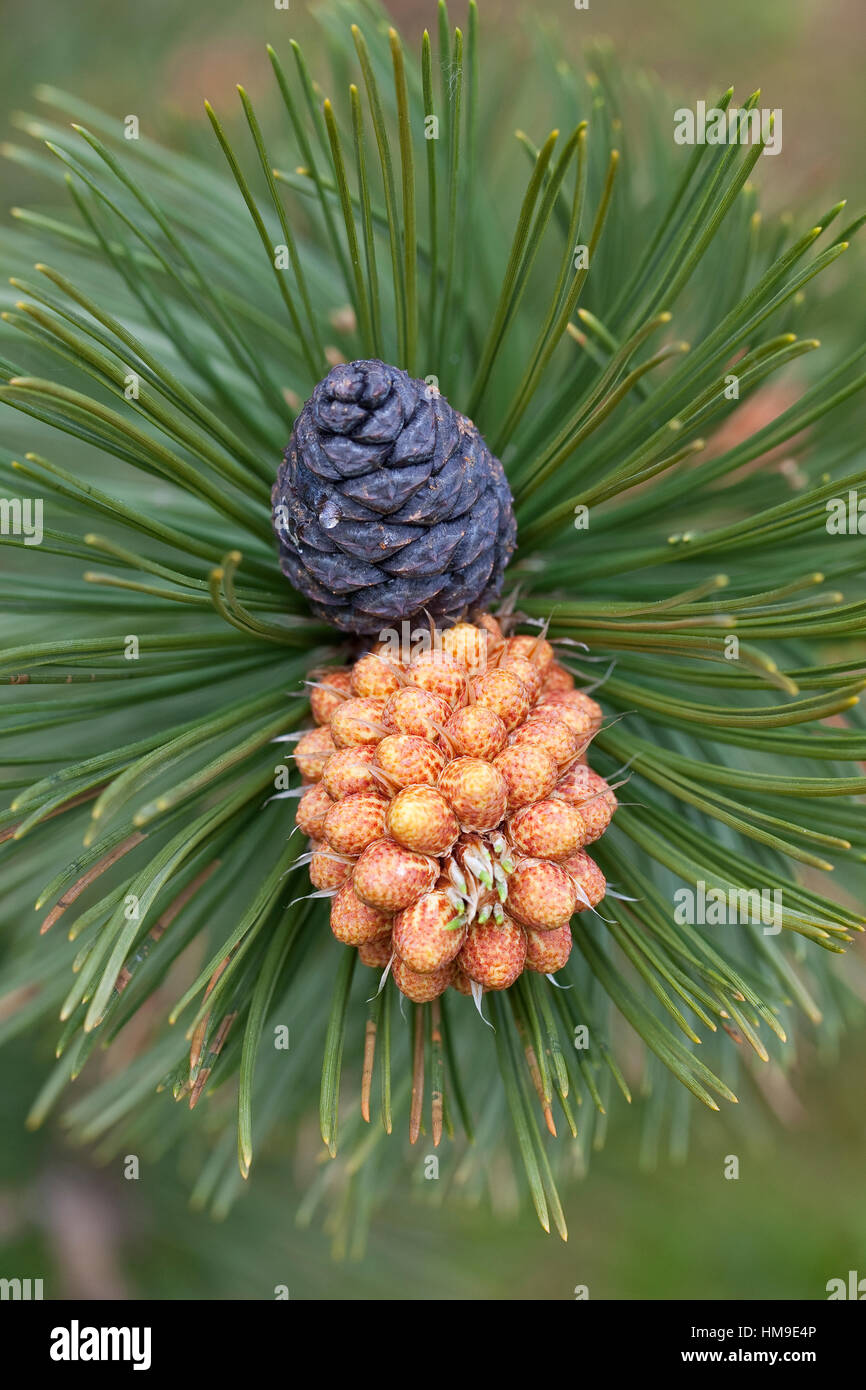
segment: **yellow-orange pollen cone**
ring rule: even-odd
[[[603,718],[600,705],[576,686],[574,674],[556,660],[556,646],[545,635],[506,635],[496,618],[486,614],[439,632],[431,629],[429,650],[391,644],[385,635],[351,665],[311,671],[308,683],[315,727],[302,733],[292,754],[303,786],[296,808],[296,825],[310,839],[309,874],[316,895],[331,897],[330,920],[335,938],[358,951],[362,964],[390,975],[400,992],[418,1004],[433,1001],[448,988],[464,995],[510,988],[524,970],[553,975],[569,962],[572,915],[596,908],[606,893],[606,878],[585,849],[604,834],[618,806],[613,788],[586,761]]]

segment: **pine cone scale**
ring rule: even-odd
[[[431,463],[428,461],[403,469],[398,476],[383,477],[382,472],[367,474],[354,481],[349,480],[343,490],[343,498],[351,497],[375,514],[390,515],[392,522],[409,522],[423,519],[426,513],[422,505],[416,505],[414,512],[406,516],[400,515],[412,498],[416,496],[428,481],[431,471]]]

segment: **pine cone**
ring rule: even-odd
[[[318,385],[298,416],[271,496],[282,570],[318,615],[343,630],[367,635],[426,610],[438,620],[453,619],[497,596],[517,537],[511,496],[501,464],[491,454],[473,423],[455,411],[433,387],[375,359],[336,365]]]

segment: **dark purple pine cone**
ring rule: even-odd
[[[274,526],[280,543],[280,565],[292,584],[306,596],[316,614],[343,630],[366,635],[427,611],[439,620],[455,619],[499,594],[505,568],[515,547],[516,529],[510,491],[500,462],[493,457],[473,423],[455,411],[435,388],[375,359],[335,366],[317,386],[297,418],[272,494]]]

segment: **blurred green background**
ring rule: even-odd
[[[188,1177],[171,1157],[134,1183],[69,1149],[58,1126],[33,1136],[23,1128],[24,1115],[51,1059],[21,1044],[0,1053],[0,1276],[43,1277],[46,1297],[269,1298],[284,1284],[293,1298],[572,1299],[576,1285],[588,1285],[590,1298],[824,1298],[826,1282],[854,1268],[866,1276],[866,1200],[862,1179],[866,1134],[862,1078],[866,1036],[843,1039],[841,1057],[818,1059],[807,1044],[788,1082],[771,1075],[759,1090],[745,1085],[739,1114],[709,1115],[696,1105],[689,1158],[674,1162],[662,1144],[654,1167],[641,1147],[638,1110],[614,1106],[605,1151],[593,1155],[589,1173],[566,1194],[570,1244],[543,1237],[531,1212],[515,1213],[508,1184],[503,1182],[502,1211],[442,1211],[401,1193],[377,1221],[364,1259],[334,1263],[326,1230],[297,1227],[294,1214],[305,1173],[275,1151],[256,1168],[245,1198],[222,1224],[193,1213],[187,1206]],[[854,212],[866,191],[861,141],[866,18],[861,0],[733,0],[721,7],[683,0],[591,0],[588,11],[576,11],[572,0],[532,0],[530,21],[559,19],[567,50],[577,52],[584,41],[608,34],[627,63],[651,67],[668,83],[678,103],[716,95],[733,82],[739,98],[761,85],[763,105],[784,108],[782,156],[761,163],[762,196],[772,207],[848,194]],[[1,7],[7,42],[0,61],[1,133],[11,140],[37,82],[59,85],[121,116],[135,112],[147,134],[212,155],[212,138],[201,108],[206,96],[225,114],[235,105],[234,83],[242,80],[256,99],[269,88],[265,43],[283,48],[294,35],[315,45],[313,6],[294,0],[286,12],[269,0],[216,0],[184,8],[168,0],[78,0],[74,7],[57,0],[34,6],[19,2]],[[410,39],[436,20],[431,0],[391,0],[388,9]],[[481,0],[482,30],[509,26],[521,41],[518,0]],[[5,166],[3,205],[38,199],[44,192],[18,165]],[[739,1180],[724,1178],[726,1156],[740,1158]],[[458,0],[449,9],[459,23],[466,6]]]

